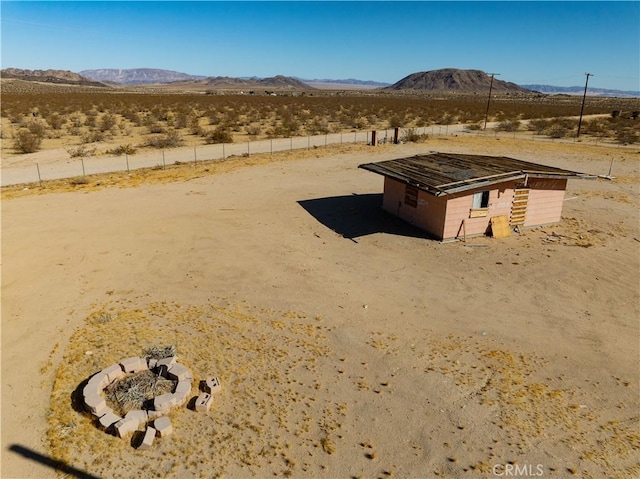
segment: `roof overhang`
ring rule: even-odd
[[[395,160],[390,160],[374,163],[359,164],[360,168],[379,174],[405,184],[411,185],[436,196],[449,195],[511,181],[526,180],[530,178],[547,179],[567,179],[571,178],[586,179],[594,179],[598,176],[580,173],[508,158],[492,157],[496,160],[504,159],[507,166],[541,167],[542,171],[535,169],[519,169],[503,168],[503,172],[487,175],[478,176],[454,181],[436,182],[430,177],[429,162],[425,161],[424,170],[414,174],[395,167],[405,161],[413,160],[417,157],[412,157]],[[449,155],[435,154],[422,157],[427,160],[431,157],[437,157],[440,162]],[[468,162],[473,160],[474,155],[464,155],[464,160]],[[434,174],[440,175],[441,171],[433,170]],[[410,167],[415,169],[415,163]]]

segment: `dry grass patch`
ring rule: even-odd
[[[319,393],[313,374],[332,355],[325,341],[324,327],[302,314],[292,315],[221,302],[214,304],[184,307],[175,304],[156,303],[133,309],[116,304],[89,317],[82,328],[73,334],[55,375],[49,418],[48,440],[52,457],[99,475],[126,477],[161,476],[187,474],[198,477],[214,477],[227,471],[243,471],[243,476],[258,471],[278,474],[298,467],[292,457],[304,457],[320,446],[327,453],[333,452],[336,446],[329,437],[340,428],[344,407],[322,398],[330,397]],[[125,357],[140,355],[153,346],[168,343],[175,344],[181,362],[194,373],[194,388],[204,378],[213,375],[220,376],[223,388],[209,413],[196,413],[183,407],[171,412],[175,435],[157,441],[152,450],[142,454],[124,441],[99,430],[91,416],[80,411],[74,392],[91,374]],[[111,321],[101,321],[107,311]]]

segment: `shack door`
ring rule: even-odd
[[[530,189],[527,188],[514,189],[514,198],[511,211],[510,225],[515,226],[524,225]]]

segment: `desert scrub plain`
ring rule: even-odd
[[[278,92],[278,96],[241,94],[237,91],[198,92],[152,89],[127,90],[47,85],[4,78],[0,84],[2,88],[2,157],[44,150],[65,148],[70,157],[131,154],[142,149],[200,145],[360,130],[400,127],[406,128],[436,125],[465,124],[469,130],[478,130],[483,126],[487,100],[484,95],[426,95],[378,92],[328,92],[319,90],[300,92]],[[499,122],[498,129],[505,131],[527,130],[553,138],[572,137],[576,135],[581,97],[539,95],[519,96],[495,96],[492,102],[489,120]],[[629,144],[639,141],[638,115],[640,99],[589,98],[584,115],[600,114],[604,117],[583,121],[581,135]],[[525,127],[521,120],[535,120]]]
[[[428,139],[425,143],[371,147],[353,145],[189,165],[87,177],[83,183],[45,182],[42,188],[3,187],[3,445],[21,444],[93,475],[108,477],[492,477],[494,465],[543,466],[544,477],[631,478],[640,475],[638,420],[637,343],[638,148],[615,143],[533,142],[521,139],[464,136]],[[604,175],[613,161],[614,180],[570,182],[562,224],[503,239],[477,238],[478,248],[432,242],[379,214],[377,206],[358,199],[381,193],[381,179],[356,169],[360,163],[426,152],[430,150],[503,155]],[[224,387],[208,414],[181,408],[170,413],[175,433],[145,452],[96,428],[91,416],[78,409],[78,388],[92,374],[124,357],[142,355],[149,347],[175,345],[181,362],[199,379],[216,374]],[[348,197],[349,201],[329,213],[369,231],[349,240],[299,207],[302,200]],[[56,472],[17,457],[3,449],[3,471],[16,476],[53,477]],[[193,101],[245,100],[243,95],[198,95]],[[263,98],[267,105],[295,104],[296,98]],[[189,94],[162,94],[177,108]],[[374,100],[364,95],[340,100],[345,105]],[[603,122],[614,118],[611,103],[602,108]],[[390,105],[411,103],[410,98],[382,99]],[[334,97],[314,98],[304,105],[337,101]],[[179,134],[200,143],[204,139],[185,130]],[[480,119],[487,104],[477,99]]]

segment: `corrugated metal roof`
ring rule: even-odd
[[[576,172],[506,157],[441,153],[422,155],[373,163],[362,164],[358,167],[407,183],[439,196],[449,194],[498,183],[527,177],[546,178],[560,178],[577,177],[588,178],[592,176]]]

